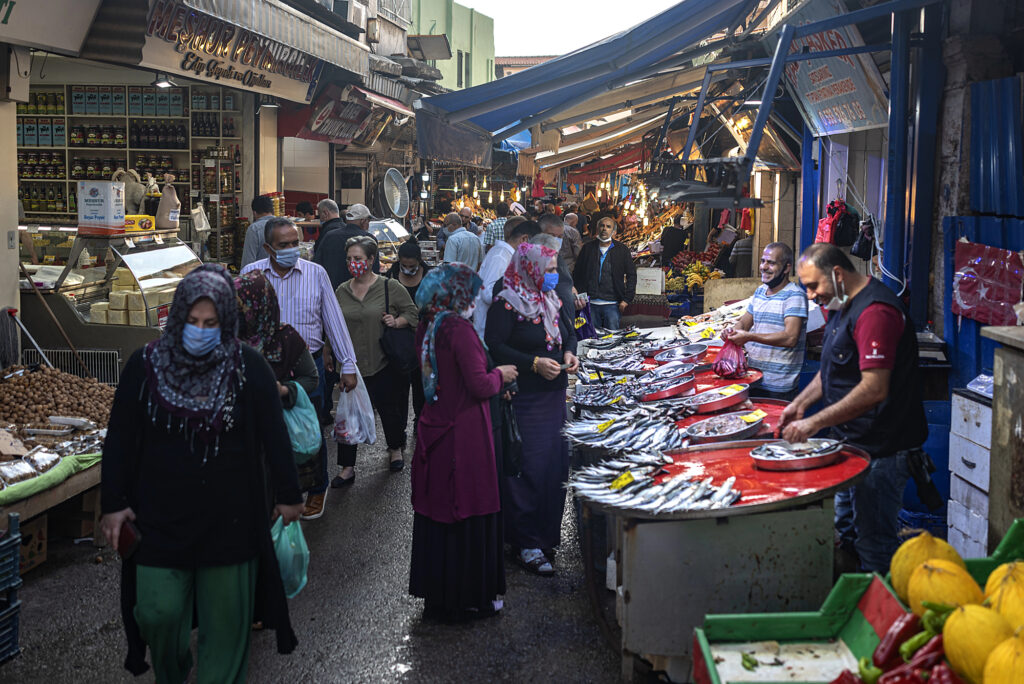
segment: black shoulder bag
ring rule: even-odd
[[[380,338],[380,343],[385,355],[390,363],[394,365],[402,373],[409,373],[417,368],[419,364],[415,341],[415,334],[411,327],[395,328],[385,326]],[[390,314],[389,292],[391,278],[385,278],[385,307],[384,312]]]

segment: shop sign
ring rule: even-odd
[[[91,26],[101,0],[78,0],[70,3],[65,0],[0,0],[0,42],[48,50],[60,53],[77,55]],[[55,21],[55,17],[60,17],[60,21]]]
[[[345,145],[353,143],[368,146],[373,144],[393,115],[390,110],[376,107],[351,89],[329,85],[312,106],[292,109],[282,108],[278,124],[278,134],[282,137],[293,137]]]
[[[180,0],[156,0],[151,7],[140,65],[230,87],[265,93],[296,102],[309,102],[324,70],[324,61],[279,42],[189,7]]]
[[[821,136],[884,127],[888,125],[888,101],[883,80],[870,55],[862,54],[788,63],[785,71],[787,81],[801,102],[816,136]],[[794,39],[790,47],[790,54],[841,49],[865,45],[856,27],[849,25]],[[801,25],[834,17],[846,13],[841,0],[822,0],[817,2],[807,3],[786,20],[788,24]]]

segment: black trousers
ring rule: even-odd
[[[411,385],[413,409],[416,420],[418,421],[425,403],[425,397],[421,372],[418,367],[406,376],[408,379],[408,384]]]
[[[389,449],[403,449],[406,442],[406,427],[408,415],[408,375],[400,372],[390,364],[374,375],[363,377],[372,405],[380,417],[384,432],[385,440]],[[354,466],[356,461],[357,446],[338,443],[337,460],[339,466],[344,467]]]

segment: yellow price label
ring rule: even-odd
[[[600,375],[596,373],[592,373],[588,376],[590,380],[598,380],[600,379]]]
[[[46,264],[54,264],[55,262],[55,255],[45,255],[43,259],[43,263]]]
[[[635,481],[635,477],[631,471],[626,471],[619,476],[609,485],[609,489],[616,490],[623,488]]]
[[[624,377],[615,381],[616,384],[624,384],[628,382],[630,378],[626,377]]]
[[[684,322],[686,326],[693,327],[699,324],[696,321],[688,320]]]
[[[710,339],[715,337],[715,333],[714,328],[708,327],[701,333],[700,337],[703,339]]]
[[[624,338],[629,339],[640,336],[639,335],[639,333],[635,332],[628,332],[624,337]]]
[[[721,388],[718,392],[723,396],[731,396],[746,389],[742,385],[735,384]]]
[[[761,409],[758,409],[750,413],[742,416],[740,418],[747,423],[752,424],[762,419],[768,415]]]
[[[621,401],[623,398],[622,396],[618,396],[609,403],[611,404],[615,404]]]
[[[609,339],[615,336],[613,335],[615,334],[608,334],[599,338],[600,339]]]
[[[597,432],[602,433],[612,426],[616,421],[614,418],[602,423],[597,426]]]

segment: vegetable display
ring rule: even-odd
[[[37,423],[46,424],[50,416],[71,416],[89,419],[99,425],[107,425],[114,393],[114,389],[93,379],[85,379],[51,368],[45,367],[33,372],[22,366],[12,366],[0,372],[0,423],[29,424]]]

